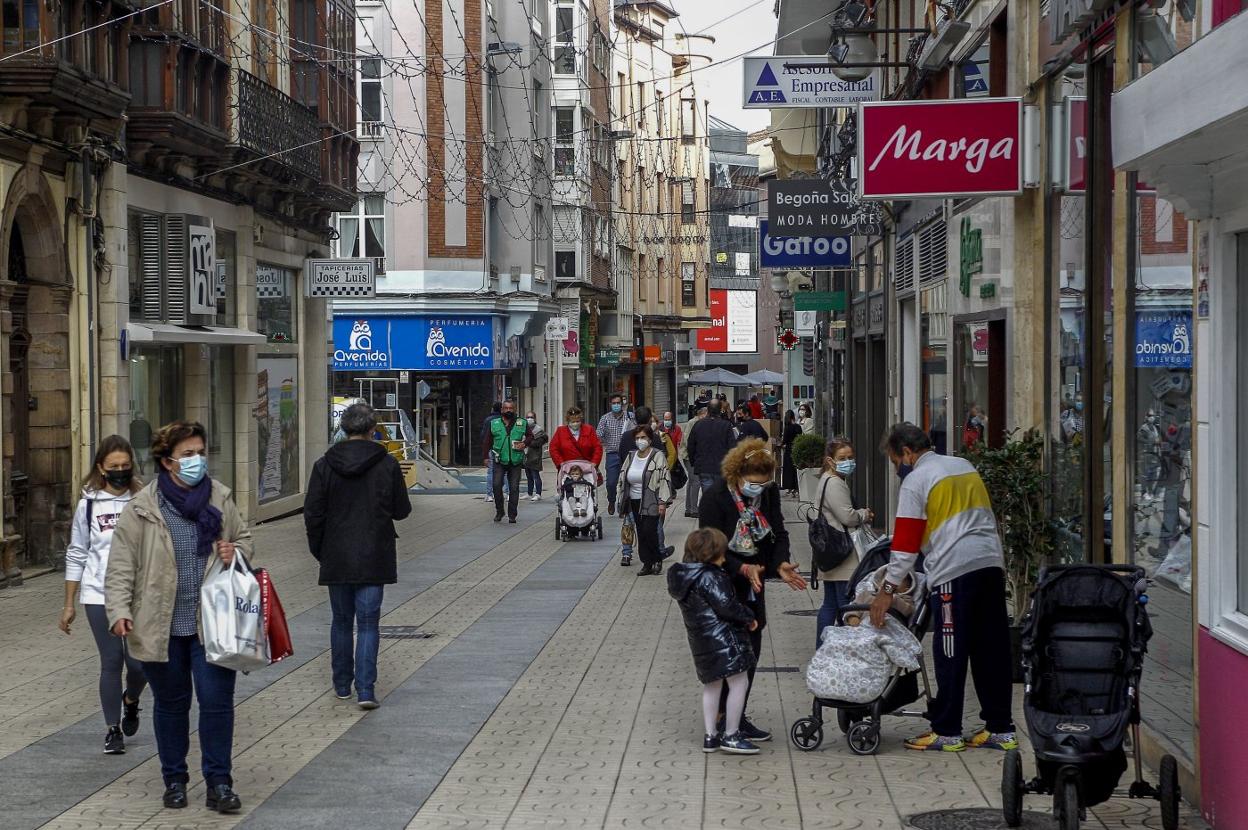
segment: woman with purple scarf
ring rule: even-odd
[[[113,635],[126,638],[130,655],[141,661],[154,698],[154,730],[165,786],[163,802],[168,809],[187,807],[189,725],[192,691],[198,700],[201,770],[207,786],[206,807],[221,813],[236,813],[242,806],[231,786],[235,671],[207,663],[200,635],[200,588],[213,556],[230,566],[238,552],[251,562],[251,535],[227,487],[207,476],[206,430],[197,422],[178,421],[163,427],[153,440],[152,455],[158,465],[158,478],[134,496],[117,522],[105,578],[105,608]]]

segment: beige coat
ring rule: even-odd
[[[126,640],[130,654],[140,661],[166,662],[177,586],[177,569],[172,539],[159,508],[157,482],[153,481],[139,492],[120,516],[113,537],[105,579],[105,605],[110,628],[120,619],[131,619],[134,628]],[[210,503],[221,511],[223,520],[221,539],[235,543],[250,563],[252,559],[251,534],[226,486],[214,480]],[[214,548],[209,564],[217,555]]]
[[[816,490],[816,500],[822,492],[821,514],[835,530],[844,530],[858,527],[866,521],[866,509],[853,509],[850,490],[846,481],[835,473],[825,472],[821,477]],[[820,571],[820,579],[826,581],[846,581],[851,577],[860,559],[854,550],[846,560],[831,571]],[[849,586],[851,596],[856,586]]]

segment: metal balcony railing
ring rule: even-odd
[[[320,147],[321,129],[317,118],[309,109],[270,85],[265,81],[243,70],[236,70],[238,74],[237,95],[235,114],[237,121],[237,140],[239,145],[262,156],[268,157],[313,180],[320,180]]]
[[[360,138],[371,139],[378,139],[382,138],[385,132],[385,123],[380,121],[361,121],[358,125],[358,134]]]

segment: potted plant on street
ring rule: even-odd
[[[1040,431],[1030,430],[1020,435],[1016,429],[1006,434],[1006,439],[1000,447],[992,448],[981,442],[967,449],[963,454],[975,467],[983,480],[989,495],[1004,553],[1007,586],[1012,614],[1012,640],[1015,650],[1015,679],[1022,679],[1018,658],[1022,620],[1041,569],[1053,560],[1055,549],[1055,531],[1047,509],[1048,481],[1045,470],[1045,443]]]
[[[813,502],[817,497],[816,490],[823,466],[826,448],[825,440],[817,434],[803,434],[794,439],[792,452],[794,464],[798,471],[799,497],[803,502]]]

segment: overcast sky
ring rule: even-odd
[[[672,4],[681,15],[668,30],[680,31],[680,24],[690,34],[705,32],[717,38],[712,50],[714,61],[721,61],[748,51],[763,54],[772,54],[771,40],[776,36],[776,19],[773,14],[774,0],[675,0]],[[711,85],[711,115],[749,132],[766,127],[770,120],[770,112],[764,109],[742,110],[742,61],[738,59],[697,72],[694,77],[699,86],[704,78]],[[739,11],[740,13],[716,25],[717,21]]]

